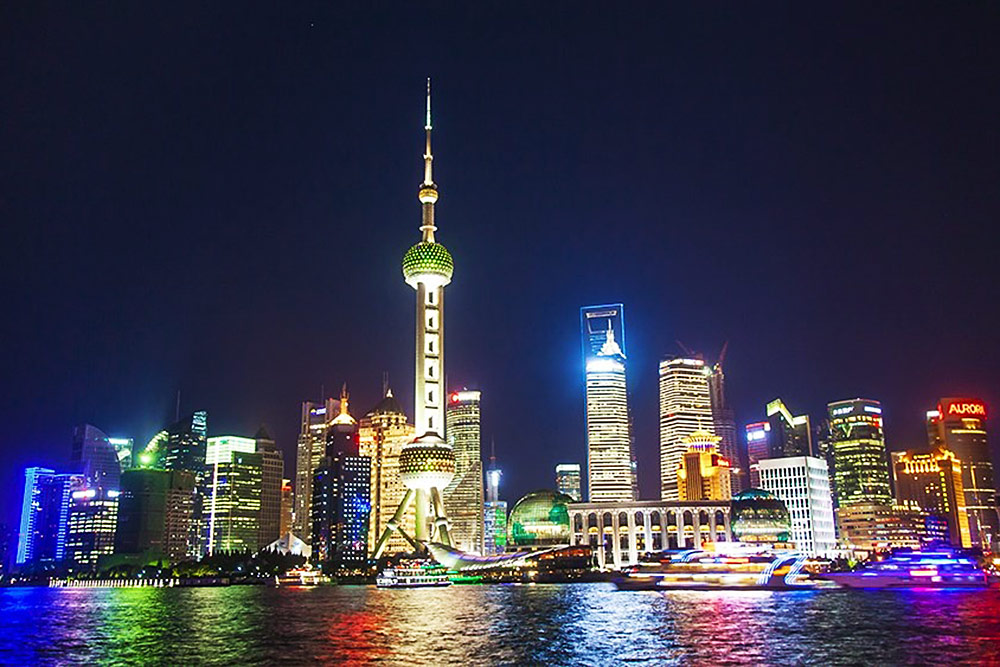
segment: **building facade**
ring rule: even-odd
[[[71,493],[82,484],[82,476],[57,473],[53,470],[40,467],[25,468],[25,479],[17,549],[15,560],[17,564],[37,562],[62,562],[66,557],[66,543]]]
[[[727,399],[725,379],[723,364],[726,348],[724,347],[719,359],[711,368],[709,379],[709,388],[714,432],[720,439],[718,445],[719,452],[730,464],[730,484],[734,494],[749,487],[748,466],[744,448],[738,437],[735,414]]]
[[[949,542],[955,547],[972,547],[972,542],[963,484],[962,463],[950,450],[938,449],[933,452],[906,451],[892,453],[896,498],[899,505],[943,518],[947,524]]]
[[[589,499],[594,502],[635,500],[635,490],[632,469],[632,449],[627,394],[625,356],[614,337],[614,330],[610,326],[605,332],[605,340],[600,350],[586,362],[586,412],[588,459],[588,485]]]
[[[831,556],[836,549],[835,523],[828,468],[825,460],[809,456],[795,456],[760,460],[757,464],[761,488],[770,492],[785,504],[789,511],[791,522],[791,537],[796,549],[818,557]]]
[[[717,448],[722,438],[703,432],[696,431],[685,438],[687,448],[676,471],[679,497],[680,501],[728,501],[732,495],[731,485],[730,464],[721,454]]]
[[[370,514],[368,536],[368,551],[373,553],[376,540],[385,530],[395,510],[404,499],[407,490],[401,479],[399,459],[403,448],[415,438],[415,427],[408,423],[407,417],[391,390],[387,388],[383,399],[359,421],[359,455],[369,457],[371,461]],[[412,551],[412,546],[397,532],[393,532],[388,539],[385,552],[391,554]],[[412,535],[415,521],[415,512],[411,509],[400,518],[399,524],[407,534]]]
[[[261,456],[262,465],[259,531],[257,542],[261,548],[274,542],[281,536],[282,488],[284,469],[283,453],[276,447],[276,442],[265,427],[262,425],[254,437],[256,444],[256,453]]]
[[[455,476],[443,492],[445,510],[451,525],[452,546],[466,553],[482,554],[484,550],[484,488],[481,441],[481,392],[464,390],[450,393],[446,410],[446,439],[455,452]]]
[[[952,452],[962,463],[962,479],[971,538],[975,546],[989,547],[995,550],[1000,549],[1000,520],[998,516],[996,484],[985,424],[988,410],[986,404],[978,398],[940,398],[937,409],[927,413],[927,428],[929,441],[932,449],[944,448]]]
[[[312,484],[315,473],[325,453],[327,430],[331,421],[338,413],[337,400],[328,397],[324,403],[303,402],[301,408],[300,433],[297,441],[295,487],[293,521],[293,533],[308,544],[311,544],[311,520]]]
[[[636,501],[617,503],[572,503],[567,505],[572,535],[571,544],[575,546],[590,546],[595,549],[600,567],[615,569],[637,564],[642,554],[669,549],[699,548],[707,544],[730,541],[729,502],[685,502],[684,501]]]
[[[661,500],[671,501],[679,499],[676,471],[687,448],[685,438],[695,432],[700,431],[715,435],[709,381],[711,371],[702,359],[670,358],[659,363],[659,411]]]
[[[889,461],[884,438],[881,404],[877,401],[861,398],[828,403],[829,434],[828,447],[833,469],[835,501],[837,507],[855,504],[868,504],[872,503],[891,506],[893,502],[889,473]]]
[[[193,520],[193,501],[196,477],[188,471],[177,470],[173,471],[148,468],[128,469],[122,473],[115,537],[115,554],[145,555],[151,558],[162,557],[171,562],[177,563],[188,558],[188,540]]]
[[[212,555],[216,553],[248,552],[255,553],[262,545],[258,542],[260,521],[263,468],[263,457],[257,453],[257,443],[255,439],[236,436],[219,436],[208,439],[206,461],[208,468],[208,483],[203,512],[204,547],[203,554]]]
[[[561,493],[570,496],[576,502],[582,502],[581,481],[581,468],[579,464],[573,463],[562,463],[555,466],[556,486],[557,490]]]
[[[312,520],[312,559],[321,564],[326,572],[362,571],[367,567],[369,517],[371,506],[371,458],[359,454],[358,422],[350,415],[346,384],[341,394],[339,412],[328,430],[325,456],[316,472],[313,483]]]

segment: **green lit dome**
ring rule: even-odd
[[[425,279],[429,277],[435,278],[442,285],[448,284],[451,280],[454,268],[453,259],[449,252],[443,245],[433,242],[422,241],[411,247],[405,254],[402,263],[402,271],[407,283],[415,287],[418,278]]]
[[[508,543],[520,547],[537,547],[567,545],[571,542],[570,523],[567,504],[575,501],[570,496],[551,490],[539,490],[527,494],[516,503],[511,512],[508,523]]]
[[[766,490],[751,488],[733,496],[731,503],[731,529],[736,540],[751,543],[783,543],[789,541],[791,526],[790,513],[785,503]]]

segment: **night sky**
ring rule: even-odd
[[[184,410],[208,409],[210,434],[253,434],[263,421],[286,452],[286,476],[292,476],[300,403],[349,383],[356,417],[379,400],[383,371],[403,405],[412,406],[414,294],[399,273],[402,253],[419,238],[424,77],[433,76],[438,236],[456,258],[455,278],[447,290],[447,371],[451,385],[482,389],[485,452],[494,437],[507,500],[552,483],[554,463],[586,460],[579,306],[612,301],[626,303],[630,384],[644,497],[658,493],[657,361],[684,343],[713,357],[728,339],[727,382],[741,428],[776,397],[818,421],[830,400],[862,396],[883,400],[890,449],[924,446],[923,413],[945,395],[977,395],[1000,410],[1000,288],[995,227],[1000,220],[1000,10],[996,3],[869,3],[822,9],[811,3],[696,3],[678,7],[559,2],[544,14],[531,4],[492,7],[389,2],[371,14],[329,4],[9,3],[0,6],[0,248],[4,283],[0,415],[0,517],[15,520],[26,464],[67,468],[73,425],[84,422],[143,443],[173,418],[177,390]]]

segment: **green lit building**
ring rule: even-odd
[[[508,524],[507,550],[522,550],[528,548],[543,548],[569,545],[571,541],[571,534],[568,504],[574,502],[571,496],[551,490],[539,490],[527,494],[516,503],[510,513]]]
[[[202,526],[205,547],[204,552],[210,555],[217,551],[228,552],[257,551],[262,545],[258,544],[261,506],[263,468],[263,456],[256,452],[256,440],[237,436],[209,437],[206,453],[206,490],[202,512]]]
[[[837,507],[858,504],[892,505],[893,499],[890,483],[889,463],[884,436],[881,404],[877,401],[859,398],[828,403],[829,437],[826,444],[828,457],[833,469],[834,498]]]

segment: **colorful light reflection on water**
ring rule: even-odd
[[[251,664],[320,662],[465,663],[606,664],[616,662],[743,664],[748,663],[871,664],[985,662],[1000,661],[1000,590],[720,592],[619,592],[604,584],[520,586],[460,586],[431,590],[378,590],[372,587],[145,589],[0,589],[0,664],[102,663]]]

